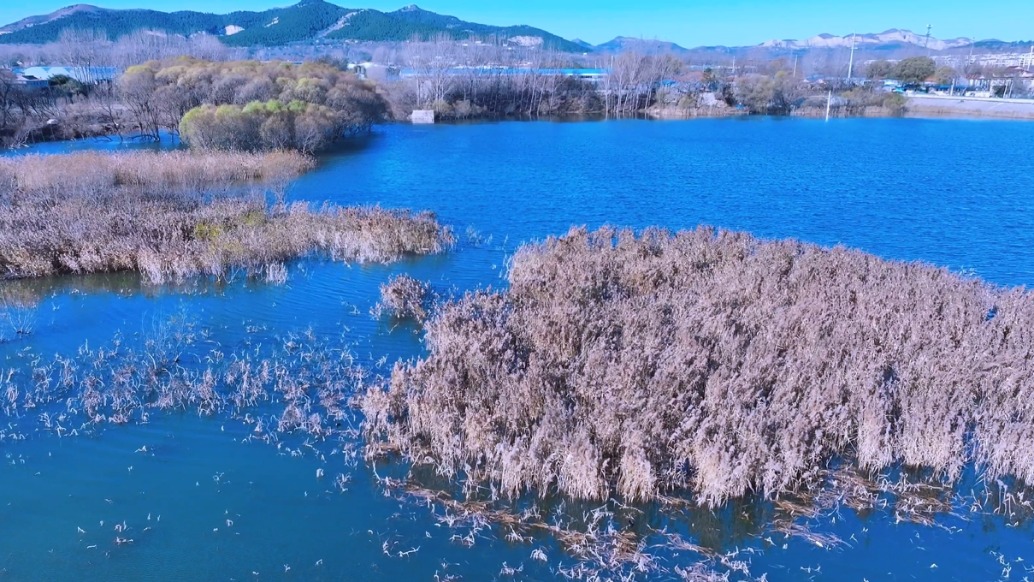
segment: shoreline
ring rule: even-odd
[[[835,108],[830,113],[830,118],[841,119],[853,118],[858,119],[898,118],[1021,121],[1034,121],[1034,100],[966,98],[939,96],[910,96],[907,106],[900,112],[893,112],[882,107],[868,107],[850,112]],[[813,108],[800,108],[787,115],[755,115],[745,110],[731,107],[697,107],[686,109],[675,107],[651,107],[635,115],[607,117],[598,115],[522,118],[507,117],[497,118],[476,118],[438,121],[435,125],[459,125],[513,121],[597,122],[604,121],[634,119],[662,121],[683,121],[687,120],[762,117],[812,119],[821,119],[825,117],[825,110]],[[45,137],[4,148],[0,151],[14,151],[27,146],[51,143],[73,142],[82,140],[117,139],[126,143],[144,143],[138,135],[121,135],[117,132],[106,133],[102,131],[74,132],[51,131],[44,133]],[[392,120],[381,125],[400,125],[409,124],[406,120]]]
[[[913,118],[1020,121],[1034,121],[1034,100],[967,98],[936,96],[909,96],[908,101],[902,111],[893,111],[881,106],[872,106],[849,110],[842,107],[834,107],[830,112],[830,117],[835,119],[858,118]],[[787,115],[753,115],[744,110],[729,108],[697,108],[683,109],[675,107],[658,108],[654,107],[645,111],[648,118],[659,120],[681,120],[715,118],[761,117],[777,117],[811,119],[823,119],[826,113],[824,108],[799,108]]]
[[[1003,99],[926,95],[918,96],[909,96],[905,116],[910,117],[952,118],[969,119],[994,119],[1024,121],[1034,120],[1034,100]]]

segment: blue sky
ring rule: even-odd
[[[928,23],[933,26],[933,36],[940,38],[971,37],[979,39],[1034,40],[1034,0],[998,0],[983,3],[970,0],[866,0],[847,3],[832,0],[652,0],[646,2],[622,0],[425,0],[420,7],[478,22],[497,25],[532,24],[565,37],[600,43],[619,35],[674,41],[685,46],[755,44],[774,38],[802,38],[825,32],[842,35],[854,32],[879,32],[891,28],[906,28],[923,34]],[[237,10],[258,10],[291,4],[296,0],[79,0],[110,8],[147,8],[166,11],[191,10],[222,13]],[[0,0],[0,23],[8,23],[30,15],[46,13],[70,4],[75,0]],[[400,8],[406,0],[328,0],[349,7],[394,10]]]

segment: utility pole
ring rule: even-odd
[[[856,45],[855,46],[856,36],[852,33],[852,40],[850,56],[848,73],[847,78],[848,83],[851,83],[851,79],[853,78],[853,67]]]
[[[928,25],[926,34],[925,39],[924,48],[926,49],[927,57],[931,56],[930,55],[929,43],[932,29],[932,25]]]
[[[797,76],[798,56],[795,52],[794,55],[793,76],[795,80]],[[1032,47],[1032,50],[1034,50],[1034,47]]]

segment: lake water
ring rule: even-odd
[[[748,119],[677,122],[622,121],[381,127],[363,142],[323,157],[317,169],[291,185],[289,199],[432,210],[461,236],[455,252],[383,266],[351,266],[310,259],[290,264],[288,284],[279,287],[244,281],[154,288],[129,275],[69,277],[6,285],[39,301],[20,315],[32,329],[27,336],[0,329],[0,367],[25,366],[31,355],[74,354],[80,345],[103,346],[118,332],[129,343],[142,342],[171,318],[186,316],[205,332],[207,345],[230,351],[256,349],[308,329],[349,345],[368,366],[421,353],[417,329],[370,317],[380,283],[403,271],[446,291],[503,285],[507,258],[519,244],[565,233],[573,225],[690,228],[702,223],[772,237],[859,248],[886,258],[931,262],[1005,286],[1034,285],[1034,123],[901,119],[815,121]],[[20,419],[4,419],[26,440],[0,440],[0,578],[18,580],[323,579],[414,580],[506,578],[503,567],[521,568],[514,579],[551,579],[576,562],[548,532],[523,542],[507,541],[505,528],[483,529],[467,543],[456,540],[468,533],[441,526],[425,503],[385,494],[374,478],[403,467],[347,466],[336,443],[281,442],[281,446],[247,440],[251,428],[226,419],[153,415],[147,424],[110,427],[88,435],[60,438]],[[686,538],[749,564],[750,574],[771,580],[1034,579],[1034,529],[1030,520],[1010,522],[995,514],[960,511],[931,525],[897,523],[892,511],[858,515],[845,507],[802,522],[846,541],[832,546],[772,532],[763,512],[751,517],[752,506],[678,515],[654,509],[638,532],[650,545],[658,542],[650,527],[682,532]],[[693,551],[656,550],[668,573],[700,559]],[[118,148],[112,141],[44,145],[29,151],[55,153],[80,148]],[[345,492],[331,482],[337,473],[350,476]],[[123,521],[132,543],[114,544]],[[535,549],[546,553],[546,563],[530,557]]]

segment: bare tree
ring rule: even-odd
[[[449,37],[445,35],[437,35],[424,42],[411,42],[406,51],[406,57],[409,64],[416,72],[418,85],[417,94],[418,103],[421,107],[430,108],[441,107],[445,102],[446,96],[452,86],[451,70],[455,64],[455,42]]]
[[[669,55],[653,56],[635,52],[624,52],[612,59],[608,76],[607,91],[608,111],[612,108],[617,115],[634,114],[648,106],[659,84],[663,80],[672,78],[681,68],[681,62]]]
[[[146,30],[139,30],[119,38],[111,47],[111,64],[123,69],[130,66],[154,60],[164,60],[181,56],[188,56],[211,61],[225,60],[232,52],[216,38],[207,34],[199,34],[186,38],[161,32]]]
[[[158,85],[155,78],[156,69],[161,65],[155,62],[144,65],[139,65],[129,68],[120,78],[118,82],[119,94],[125,104],[134,116],[141,136],[156,140],[160,139],[161,117],[161,110],[155,95]]]
[[[13,119],[15,106],[14,92],[17,90],[16,85],[16,78],[12,71],[5,69],[0,69],[0,137],[6,134],[10,123]]]
[[[100,30],[68,28],[61,31],[57,43],[58,52],[64,60],[66,65],[70,66],[75,73],[78,81],[88,86],[98,82],[95,73],[95,66],[111,66],[111,44],[105,32]]]

